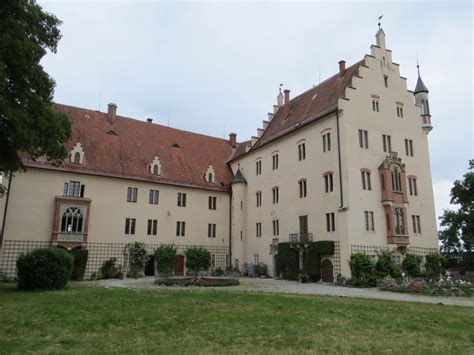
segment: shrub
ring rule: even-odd
[[[268,266],[265,264],[261,262],[259,262],[256,266],[256,270],[257,276],[262,276],[267,277],[268,275]]]
[[[373,261],[371,257],[365,254],[361,253],[356,253],[351,255],[350,260],[350,266],[352,277],[348,280],[349,284],[358,287],[374,287],[376,284],[375,267]]]
[[[155,251],[155,262],[156,268],[159,273],[172,273],[176,260],[177,251],[177,247],[173,245],[160,245]]]
[[[108,260],[104,261],[100,270],[102,280],[103,279],[108,279],[115,278],[117,275],[119,271],[115,264],[116,259],[115,258],[111,258]]]
[[[277,275],[281,276],[283,279],[292,280],[297,280],[299,272],[299,258],[298,253],[295,249],[291,248],[289,243],[285,242],[286,243],[278,243],[278,253],[276,259],[276,269]]]
[[[426,260],[425,264],[426,274],[428,277],[439,278],[443,270],[444,266],[444,257],[437,253],[436,254],[432,254],[426,255]]]
[[[401,270],[400,266],[394,263],[392,259],[391,253],[387,251],[383,251],[378,255],[378,259],[375,264],[375,268],[376,276],[381,279],[386,277],[397,278],[401,277]]]
[[[209,278],[202,277],[198,278],[170,278],[156,279],[154,283],[155,285],[166,286],[177,286],[186,287],[190,286],[207,287],[220,287],[235,286],[240,284],[239,279],[219,278]]]
[[[64,249],[50,248],[38,249],[28,253],[20,255],[17,261],[17,276],[18,280],[17,287],[21,290],[50,290],[63,289],[67,284],[71,276],[74,261],[73,256]]]
[[[405,258],[402,263],[402,269],[407,272],[408,275],[414,277],[420,277],[421,275],[421,264],[422,260],[421,256],[407,253],[405,256]]]
[[[211,256],[210,252],[205,249],[201,247],[191,247],[186,250],[186,267],[191,270],[192,270],[196,278],[198,272],[202,270],[206,270],[210,267],[211,263]]]
[[[300,273],[298,278],[301,283],[307,283],[309,279],[310,279],[308,275],[304,273]]]
[[[134,242],[127,244],[127,249],[129,254],[130,270],[133,277],[138,277],[143,276],[144,265],[147,259],[147,253],[144,242]]]
[[[212,273],[213,276],[220,276],[224,275],[224,270],[222,270],[219,266],[218,268],[214,269]]]
[[[82,280],[84,276],[86,268],[88,257],[88,250],[82,249],[75,249],[71,250],[71,252],[74,257],[74,264],[72,273],[71,278],[71,280]]]

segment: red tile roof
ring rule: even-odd
[[[337,74],[333,76],[316,86],[294,98],[288,103],[280,107],[273,119],[262,135],[250,151],[257,149],[276,139],[286,135],[303,126],[320,118],[333,111],[337,108],[338,99],[345,96],[345,91],[346,87],[350,86],[353,76],[358,74],[359,67],[364,64],[364,59],[347,68],[344,75]],[[232,156],[232,161],[245,154],[245,149],[241,150],[239,146],[238,151]]]
[[[84,152],[84,163],[80,165],[71,163],[69,157],[61,167],[54,167],[44,159],[33,161],[25,156],[24,160],[25,166],[45,168],[64,171],[125,178],[147,181],[226,191],[233,177],[231,170],[226,163],[236,149],[232,148],[228,140],[193,133],[120,116],[116,116],[115,122],[111,124],[107,119],[107,114],[101,112],[59,104],[55,104],[55,109],[67,113],[73,122],[72,139],[64,145],[69,152],[77,142],[81,142]],[[150,173],[149,164],[157,154],[161,163],[161,175],[157,176]],[[215,183],[208,183],[204,178],[204,173],[211,164],[215,171]],[[108,134],[111,130],[117,135]],[[178,144],[179,148],[172,146]]]

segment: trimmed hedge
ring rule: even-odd
[[[350,263],[349,261],[352,277],[348,281],[350,285],[357,287],[376,287],[375,265],[371,257],[363,253],[355,253],[350,256]]]
[[[422,276],[421,269],[422,257],[418,255],[412,254],[408,254],[408,252],[405,256],[405,258],[402,263],[402,269],[407,272],[408,275],[412,277],[418,277]]]
[[[71,280],[82,280],[84,276],[86,268],[88,257],[88,250],[82,249],[72,249],[71,252],[74,258],[74,263],[73,270],[71,276]]]
[[[17,277],[18,279],[17,288],[21,290],[53,290],[62,289],[67,285],[72,273],[74,261],[74,257],[67,251],[63,249],[51,248],[37,249],[29,253],[20,255],[17,261]]]
[[[158,247],[155,251],[155,259],[156,269],[158,273],[171,273],[173,270],[176,261],[177,249],[176,245],[169,244],[171,245],[162,245]]]
[[[190,286],[207,287],[220,287],[235,286],[240,284],[239,279],[219,278],[215,278],[201,277],[197,279],[193,277],[189,277],[187,278],[170,278],[156,279],[154,283],[155,285],[166,286],[179,286],[186,287]]]
[[[201,247],[191,247],[186,250],[185,254],[186,256],[186,260],[185,264],[187,268],[191,270],[196,277],[199,271],[203,270],[207,270],[211,265],[211,255],[209,251]]]
[[[309,277],[312,282],[316,282],[320,280],[321,276],[321,256],[326,255],[330,255],[334,254],[334,241],[318,241],[310,243],[304,252],[303,257],[303,270]]]
[[[287,242],[283,243],[278,243],[278,253],[276,259],[276,269],[277,275],[281,276],[283,279],[294,280],[298,280],[299,270],[299,258],[297,250],[290,247],[290,243]]]

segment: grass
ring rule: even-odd
[[[374,352],[417,353],[421,352],[454,353],[469,353],[474,347],[474,308],[336,297],[306,296],[195,289],[190,290],[176,289],[111,289],[74,283],[64,291],[33,293],[17,292],[13,285],[0,286],[0,353],[47,352],[112,352],[207,353],[211,352],[256,353],[299,353],[318,352],[325,353]]]

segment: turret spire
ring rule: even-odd
[[[415,95],[422,92],[429,93],[428,89],[427,88],[423,82],[421,78],[418,60],[418,57],[417,59],[417,67],[418,77],[416,86],[414,92]]]

